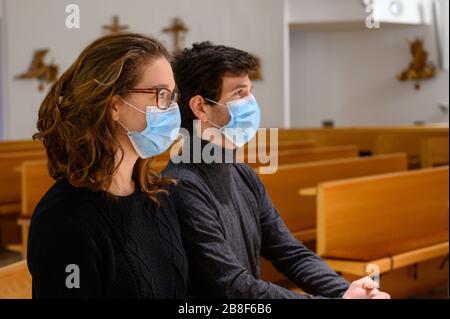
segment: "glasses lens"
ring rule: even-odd
[[[166,109],[170,106],[172,98],[172,94],[169,90],[164,88],[160,88],[157,93],[158,95],[158,107],[162,109]]]

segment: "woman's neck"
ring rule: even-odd
[[[134,167],[139,156],[133,154],[133,156],[125,151],[123,159],[120,165],[114,173],[112,179],[110,186],[105,190],[115,196],[126,196],[130,195],[135,192],[135,184],[132,178]],[[116,159],[117,161],[120,160],[120,154],[117,154]]]

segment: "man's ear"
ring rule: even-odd
[[[198,95],[192,97],[189,102],[189,105],[193,113],[197,119],[204,123],[208,122],[208,121],[204,107],[205,105],[205,101],[202,96]]]
[[[119,96],[115,95],[116,96],[113,96],[110,106],[111,117],[113,121],[118,121],[120,120],[119,111],[119,106],[122,102]]]

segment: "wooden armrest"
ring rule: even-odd
[[[359,276],[366,276],[367,274],[366,270],[369,265],[374,264],[378,266],[380,273],[385,273],[392,270],[415,264],[441,256],[445,256],[449,254],[449,241],[413,250],[395,255],[391,257],[386,257],[371,261],[357,261],[337,259],[324,259],[330,267],[337,272]]]
[[[30,226],[31,218],[22,217],[18,219],[18,222],[17,220],[18,225],[23,226],[29,227]]]
[[[293,236],[300,241],[311,241],[316,239],[316,228],[310,228],[312,229],[308,229],[299,231],[293,233]]]
[[[22,253],[22,244],[10,244],[12,245],[7,245],[6,248],[7,250],[12,251],[19,253]]]
[[[312,187],[310,188],[303,188],[299,189],[298,194],[301,196],[317,196],[317,187]]]
[[[21,204],[20,202],[16,202],[14,203],[10,203],[0,204],[0,216],[5,215],[9,215],[17,213],[20,213],[21,209]]]

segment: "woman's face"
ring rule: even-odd
[[[142,68],[141,78],[133,89],[137,89],[166,88],[173,92],[175,89],[175,82],[172,69],[170,64],[166,58],[162,57],[145,64]],[[117,102],[118,110],[118,116],[119,120],[128,130],[140,132],[146,128],[146,115],[133,108],[119,99]],[[144,112],[145,112],[147,106],[152,106],[156,107],[157,103],[157,98],[156,93],[129,93],[121,98]]]

